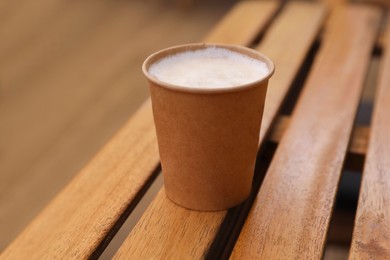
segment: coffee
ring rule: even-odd
[[[171,84],[185,87],[196,88],[222,88],[240,86],[260,80],[269,74],[269,69],[266,63],[257,59],[224,48],[211,46],[206,48],[191,51],[187,51],[168,56],[161,59],[151,65],[148,71],[151,76],[161,81]]]

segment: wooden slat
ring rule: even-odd
[[[201,213],[182,209],[171,202],[166,198],[163,191],[161,191],[126,240],[116,255],[116,259],[161,258],[168,258],[186,259],[191,258],[198,259],[203,257],[206,252],[226,214],[226,211]],[[271,53],[276,60],[276,66],[279,66],[275,73],[274,78],[270,83],[268,91],[275,94],[268,95],[279,104],[265,108],[278,110],[285,94],[291,82],[303,61],[313,40],[318,32],[325,14],[325,8],[321,5],[308,3],[304,4],[290,3],[269,29],[269,34],[265,39],[263,51],[267,54]],[[288,42],[294,50],[293,54],[288,55],[288,59],[282,59],[286,53],[284,44],[278,42]],[[292,25],[290,29],[296,33],[293,38],[279,25],[286,24],[290,21]],[[274,116],[276,111],[264,112],[266,117]],[[274,118],[265,118],[266,122],[272,122]],[[292,22],[299,15],[298,22]],[[301,12],[300,8],[306,11]]]
[[[115,256],[114,259],[200,259],[204,256],[205,252],[213,240],[218,230],[219,224],[225,215],[225,211],[211,212],[204,212],[189,210],[178,206],[167,199],[163,188],[159,193],[140,221]]]
[[[150,102],[146,102],[127,124],[83,170],[20,235],[4,252],[2,256],[6,259],[50,259],[54,258],[67,259],[76,259],[87,258],[96,248],[113,228],[126,209],[134,204],[136,199],[149,179],[159,160]]]
[[[207,35],[203,40],[206,42],[215,42],[243,45],[247,46],[251,44],[253,40],[265,30],[268,23],[271,22],[272,17],[276,14],[279,4],[271,3],[264,1],[251,1],[243,1],[236,4],[230,11]]]
[[[366,154],[370,131],[370,127],[366,126],[358,126],[353,129],[351,136],[351,140],[348,148],[348,152],[353,154],[364,155]],[[283,136],[289,125],[291,120],[291,116],[279,116],[272,128],[270,132],[269,139],[271,142],[279,143]]]
[[[327,28],[327,33],[295,110],[288,128],[278,147],[258,195],[233,251],[232,259],[320,259],[323,254],[323,250],[338,183],[358,103],[376,34],[379,26],[380,16],[379,10],[371,7],[350,6],[334,10]]]
[[[221,20],[213,31],[205,38],[207,42],[213,42],[231,44],[250,45],[254,39],[258,36],[262,29],[267,23],[273,15],[278,7],[278,1],[265,1],[260,3],[257,1],[245,1],[239,3]]]
[[[370,142],[365,162],[358,206],[350,255],[350,259],[390,259],[390,159],[390,118],[389,114],[390,106],[390,68],[390,19],[387,23],[387,37],[384,54],[382,58],[382,64],[379,82],[376,94],[376,99],[372,123]]]
[[[326,12],[325,8],[318,5],[314,5],[301,2],[297,2],[289,5],[284,14],[284,19],[280,19],[277,23],[273,24],[274,32],[266,35],[263,40],[257,48],[260,51],[264,53],[272,59],[275,64],[276,71],[270,82],[267,93],[260,134],[260,144],[268,132],[272,123],[275,118],[284,99],[292,83],[300,68],[309,49],[313,43],[314,39],[317,35]]]

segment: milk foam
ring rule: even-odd
[[[250,83],[264,78],[269,72],[266,63],[258,60],[224,48],[216,47],[210,47],[193,51],[188,51],[165,57],[151,65],[148,71],[151,76],[161,81],[168,83],[185,87],[198,88],[223,88],[236,86]]]

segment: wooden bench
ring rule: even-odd
[[[383,9],[369,5],[341,5],[331,9],[319,3],[295,2],[280,5],[275,1],[242,2],[235,6],[203,41],[246,45],[260,50],[272,58],[276,66],[276,73],[270,82],[260,137],[259,150],[252,195],[245,203],[228,211],[210,212],[191,211],[177,206],[167,199],[162,188],[127,237],[116,254],[114,259],[216,259],[220,258],[245,259],[320,259],[323,255],[340,179],[344,169],[354,167],[362,171],[363,176],[350,253],[350,259],[390,259],[390,115],[390,23],[383,20]],[[98,258],[160,173],[159,158],[150,102],[148,99],[122,129],[19,236],[1,255],[1,259],[63,259]],[[367,72],[373,56],[379,56],[381,62],[372,121],[370,127],[362,127],[354,124]],[[351,157],[356,157],[353,163],[347,163]],[[379,30],[384,22],[384,31]],[[382,50],[373,53],[374,48]]]

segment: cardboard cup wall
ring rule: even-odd
[[[274,66],[271,60],[262,54],[249,48],[233,45],[195,43],[168,48],[153,54],[146,59],[143,65],[143,71],[148,79],[164,180],[166,194],[173,202],[186,208],[205,211],[223,210],[238,205],[250,195],[258,146],[260,128],[268,82],[274,71]]]

